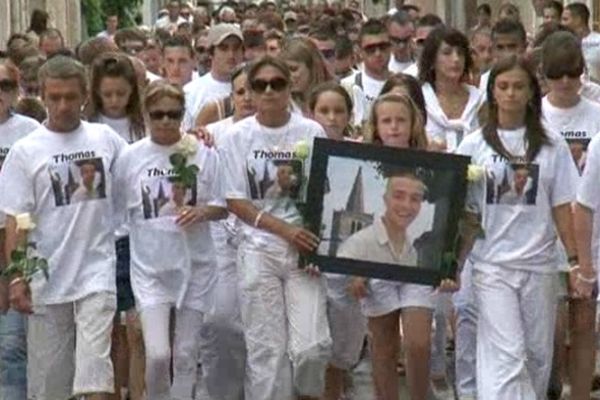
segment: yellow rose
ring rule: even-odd
[[[476,182],[482,179],[484,175],[484,168],[480,166],[472,164],[471,163],[468,167],[467,178],[468,181],[472,182]]]
[[[20,214],[15,217],[17,226],[17,230],[26,231],[32,230],[37,226],[33,222],[30,214],[28,213],[22,213],[24,214]]]

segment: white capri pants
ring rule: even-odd
[[[175,310],[175,332],[173,344],[173,383],[170,379],[171,353],[169,323],[173,304],[160,304],[146,307],[139,310],[143,333],[146,356],[146,369],[145,376],[147,400],[192,400],[192,397],[197,376],[197,372],[200,332],[202,326],[203,312],[186,308]]]
[[[546,392],[552,364],[554,327],[556,316],[556,301],[557,277],[555,273],[546,274],[475,263],[473,275],[474,292],[478,314],[477,339],[477,398],[488,400],[546,400]]]
[[[290,247],[276,254],[247,249],[242,245],[239,252],[238,275],[240,279],[242,320],[244,325],[247,351],[247,360],[245,386],[245,400],[290,400],[297,396],[307,396],[320,397],[324,389],[325,370],[331,354],[331,340],[327,318],[325,285],[324,278],[311,277],[298,267],[298,253]]]
[[[91,293],[83,298],[70,303],[36,306],[33,314],[28,317],[28,397],[32,400],[61,400],[84,394],[97,393],[114,393],[114,378],[113,367],[110,357],[112,325],[116,309],[116,294],[108,292]]]

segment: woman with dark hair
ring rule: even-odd
[[[440,150],[451,152],[457,147],[466,135],[478,128],[478,113],[483,97],[479,90],[473,86],[464,83],[468,77],[472,64],[468,39],[460,32],[454,29],[445,27],[440,27],[433,30],[424,42],[424,46],[419,63],[419,74],[428,114],[426,129],[431,142]]]
[[[326,311],[326,295],[324,278],[311,276],[298,268],[299,254],[315,251],[320,239],[303,227],[303,221],[299,206],[304,202],[312,141],[314,137],[324,137],[325,133],[319,124],[289,110],[292,87],[290,71],[284,62],[266,55],[251,66],[247,76],[257,113],[234,124],[224,137],[221,147],[225,166],[225,194],[229,210],[243,222],[238,258],[242,320],[244,325],[247,353],[245,396],[246,400],[271,400],[290,399],[295,395],[301,399],[318,398],[323,394],[325,369],[331,352],[331,342]]]
[[[546,38],[541,49],[541,71],[549,91],[542,101],[542,110],[547,126],[563,136],[569,145],[574,160],[581,174],[587,161],[587,146],[592,138],[600,131],[600,105],[580,96],[585,63],[579,39],[572,32],[555,32]],[[586,299],[576,298],[564,287],[561,292],[557,328],[557,336],[555,342],[555,370],[566,364],[571,388],[571,395],[573,399],[589,398],[594,370],[594,364],[596,299]],[[569,362],[561,356],[565,354],[566,333],[564,327],[569,328],[570,347]],[[568,271],[564,248],[559,249],[562,258],[563,272]]]
[[[137,76],[133,65],[128,56],[121,53],[108,52],[97,57],[92,65],[90,77],[91,91],[90,101],[87,107],[86,112],[90,121],[107,124],[129,143],[133,143],[145,136],[143,118],[141,109],[139,89],[137,83]]]
[[[306,100],[307,93],[316,85],[333,79],[321,54],[318,49],[310,40],[303,38],[293,38],[286,42],[279,57],[284,60],[290,70],[292,83],[291,89],[293,105],[294,109],[300,111],[305,115],[309,115]]]
[[[577,171],[565,141],[558,134],[543,128],[541,93],[536,77],[522,58],[511,56],[499,61],[491,71],[488,87],[488,122],[481,129],[466,137],[456,152],[472,157],[472,163],[484,169],[484,177],[469,188],[467,214],[473,221],[480,221],[485,237],[473,235],[472,243],[466,243],[460,254],[469,257],[473,267],[472,280],[475,303],[478,313],[477,340],[477,399],[545,399],[552,362],[553,337],[556,312],[556,282],[557,276],[555,244],[558,235],[564,244],[570,262],[578,264],[572,229],[571,203],[574,199]],[[574,292],[582,296],[590,296],[581,278],[593,277],[593,272],[575,268],[570,270],[569,278]]]

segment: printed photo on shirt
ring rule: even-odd
[[[106,198],[106,180],[102,157],[82,159],[61,154],[53,156],[48,171],[54,196],[56,206],[63,206],[80,202]]]
[[[486,202],[489,204],[514,205],[535,205],[537,196],[539,175],[539,165],[531,163],[503,163],[500,168],[487,170],[487,185]]]
[[[8,155],[9,149],[8,147],[0,147],[0,172],[2,169],[2,167],[7,155]]]
[[[591,140],[590,138],[567,138],[566,140],[569,146],[572,155],[579,172],[582,173],[584,169],[587,157],[587,149]]]
[[[162,176],[142,180],[141,188],[142,200],[142,208],[144,219],[149,219],[161,217],[176,216],[181,208],[185,206],[192,206],[196,205],[197,189],[195,185],[192,187],[186,187],[182,182],[172,179],[174,177]]]
[[[329,141],[320,149],[321,139],[316,139],[307,196],[307,212],[310,229],[320,237],[320,244],[311,261],[325,271],[344,273],[420,283],[431,283],[439,276],[443,257],[453,231],[456,227],[454,206],[460,207],[460,197],[463,202],[466,191],[466,170],[469,158],[441,153],[433,155],[418,151],[397,149],[354,143]],[[459,160],[461,167],[452,168],[454,160]]]
[[[299,200],[300,192],[303,182],[303,165],[301,160],[295,159],[275,159],[253,158],[248,160],[246,171],[251,198],[254,200],[261,200],[288,199]]]

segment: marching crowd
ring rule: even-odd
[[[463,32],[401,0],[384,16],[364,16],[356,2],[306,5],[268,0],[259,3],[227,2],[216,9],[170,0],[153,27],[120,28],[117,14],[107,16],[105,32],[69,48],[44,11],[34,10],[28,32],[11,34],[0,59],[0,262],[5,270],[0,285],[0,400],[116,399],[179,400],[200,399],[200,386],[212,400],[360,399],[353,392],[352,372],[365,357],[371,365],[375,399],[398,400],[401,374],[411,399],[501,400],[588,399],[596,382],[596,314],[598,246],[600,242],[600,58],[600,34],[591,31],[590,11],[584,3],[545,2],[537,29],[527,33],[515,4],[504,3],[495,17],[487,3],[477,7],[477,25]],[[439,287],[321,272],[317,266],[299,267],[299,257],[317,250],[320,238],[304,226],[300,203],[305,195],[314,137],[469,156],[473,166],[461,222],[456,277],[442,280]],[[339,256],[417,266],[414,248],[406,232],[421,207],[427,189],[414,173],[388,175],[383,201],[387,210],[368,228],[339,246]],[[446,346],[454,346],[454,367],[447,371]]]

